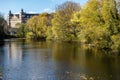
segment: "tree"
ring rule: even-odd
[[[3,34],[4,32],[4,19],[2,15],[0,15],[0,33]]]
[[[84,7],[81,9],[79,22],[81,26],[81,30],[79,34],[79,39],[82,43],[89,44],[92,46],[95,46],[101,48],[109,48],[109,47],[111,43],[108,43],[109,40],[110,42],[110,35],[109,30],[105,27],[104,26],[104,22],[102,16],[101,10],[102,8],[101,1],[95,0],[89,0],[85,7]]]
[[[52,25],[53,27],[52,28],[54,39],[66,41],[70,41],[75,40],[73,39],[77,36],[73,33],[73,27],[74,27],[71,22],[72,17],[74,13],[80,10],[80,5],[76,3],[69,1],[66,2],[60,5],[56,8],[56,13],[53,20],[52,21]]]
[[[7,31],[6,28],[7,28],[6,24],[7,24],[2,15],[0,13],[0,39],[5,38],[5,31]]]
[[[30,37],[28,38],[33,38],[37,37],[37,31],[38,33],[37,29],[38,31],[37,27],[38,29],[37,24],[38,18],[39,17],[35,16],[31,18],[27,21],[28,32],[27,34],[27,38]],[[31,32],[31,36],[30,34]]]
[[[27,28],[25,24],[17,24],[18,27],[19,25],[19,27],[17,31],[17,36],[23,38],[25,38],[27,33]]]
[[[110,33],[110,39],[112,43],[111,48],[111,49],[115,50],[119,50],[120,48],[120,41],[119,43],[120,37],[120,24],[119,20],[120,22],[119,14],[118,10],[119,10],[117,3],[118,4],[115,0],[104,0],[103,3],[102,8],[103,6],[102,11],[102,15],[105,25],[104,23],[105,28],[106,26]]]
[[[96,32],[94,31],[99,30],[96,28],[102,26],[101,15],[100,9],[101,7],[100,2],[97,0],[89,0],[85,7],[83,8],[82,9],[80,15],[82,16],[80,17],[81,27],[82,29],[79,36],[81,42],[91,44],[95,43],[94,42],[94,40],[96,44],[95,37],[98,38],[96,37],[100,35],[96,35]],[[93,30],[94,29],[96,30]]]
[[[105,24],[105,28],[106,26],[109,30],[111,35],[118,33],[118,27],[116,26],[118,26],[117,22],[118,24],[117,20],[118,22],[118,12],[116,6],[116,1],[114,0],[103,0],[102,5],[102,17]]]
[[[19,27],[23,24],[19,23],[17,23],[14,25],[18,28],[21,28]]]
[[[48,26],[47,29],[46,33],[47,39],[48,40],[52,40],[54,38],[52,30],[52,26]]]
[[[28,30],[27,37],[37,39],[44,39],[48,36],[46,36],[47,27],[51,26],[52,24],[51,25],[51,20],[52,18],[50,14],[46,13],[43,13],[38,16],[35,16],[28,20],[27,22],[27,26]]]
[[[111,47],[111,49],[113,49],[115,51],[119,51],[120,53],[120,32],[119,34],[113,35],[111,37],[113,43]]]

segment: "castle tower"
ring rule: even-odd
[[[23,23],[24,11],[25,10],[21,9],[20,16],[21,23]]]
[[[11,9],[9,12],[9,15],[11,15]]]
[[[8,17],[8,25],[10,29],[11,24],[10,19],[11,21],[11,16],[12,14],[10,9]]]
[[[21,10],[21,14],[24,14],[24,10],[22,8]]]
[[[30,17],[35,16],[39,14],[32,14],[24,12],[24,10],[22,8],[19,14],[15,14],[10,11],[9,12],[7,19],[7,22],[9,29],[10,34],[16,34],[17,30],[18,30],[19,26],[16,25],[19,24],[25,24],[29,18],[32,18]]]
[[[12,14],[11,10],[10,10],[7,17],[7,22],[8,32],[12,31],[11,30],[11,22]]]

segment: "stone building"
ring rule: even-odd
[[[19,14],[13,14],[10,10],[7,18],[7,22],[9,29],[10,34],[14,34],[18,31],[16,30],[21,26],[16,25],[18,24],[22,24],[26,23],[28,19],[34,16],[40,15],[38,14],[33,14],[24,12],[22,8],[21,11]]]

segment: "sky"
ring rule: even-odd
[[[87,1],[88,0],[0,0],[0,13],[6,17],[11,9],[12,14],[13,13],[19,13],[22,8],[23,8],[25,12],[30,13],[39,13],[46,12],[50,12],[54,11],[56,6],[61,4],[67,1],[71,1],[79,3],[81,5],[85,4]]]

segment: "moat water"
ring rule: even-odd
[[[0,43],[0,66],[2,70],[2,76],[3,80],[80,80],[84,79],[89,80],[120,80],[120,58],[119,54],[110,54],[110,53],[106,51],[104,52],[95,50],[85,49],[82,48],[79,43],[69,43],[53,42],[45,41],[47,42],[41,41],[32,41],[16,39],[10,39],[12,40],[8,40],[2,41]]]

